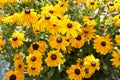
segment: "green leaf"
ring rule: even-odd
[[[49,78],[53,76],[55,72],[55,69],[53,68],[49,70],[48,74],[47,74]]]

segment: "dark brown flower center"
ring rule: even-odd
[[[67,26],[68,28],[72,28],[74,26],[70,23],[68,23]]]
[[[41,32],[39,30],[35,30],[36,34],[37,33]]]
[[[101,28],[102,28],[106,27],[102,25]]]
[[[111,2],[109,5],[110,6],[114,6],[114,3]]]
[[[25,9],[25,14],[30,14],[30,9]]]
[[[33,70],[37,69],[35,67],[31,67],[32,71]]]
[[[59,17],[56,18],[59,20],[61,20],[61,18]]]
[[[57,43],[61,43],[62,42],[62,38],[60,37],[59,37],[56,39]]]
[[[96,66],[96,62],[92,61],[94,62],[91,62],[91,66],[94,66],[92,67]]]
[[[17,41],[18,38],[15,36],[13,37],[13,41]]]
[[[52,54],[51,57],[52,60],[56,60],[57,58],[58,57],[54,54]]]
[[[60,3],[60,7],[63,7],[65,5],[61,4]]]
[[[101,44],[102,46],[106,46],[106,42],[104,41],[102,41]]]
[[[55,25],[57,24],[53,24],[53,27],[57,26]]]
[[[54,11],[53,10],[49,10],[49,13],[53,14]]]
[[[38,44],[34,43],[32,46],[34,50],[38,50],[39,46]]]
[[[11,12],[10,15],[14,15],[14,12]]]
[[[48,20],[50,19],[50,15],[45,15],[45,19]]]
[[[78,35],[76,38],[76,40],[81,40],[82,39],[81,35]]]
[[[87,34],[88,32],[89,31],[85,30],[84,33]]]
[[[31,61],[36,61],[36,57],[34,56],[32,56],[31,59]]]
[[[10,76],[10,80],[16,80],[16,74],[15,76],[14,74]]]
[[[22,65],[20,64],[19,63],[18,68],[22,68]]]
[[[89,20],[93,20],[93,18],[89,18]]]
[[[80,73],[80,69],[75,69],[74,71],[76,75],[79,75]]]
[[[92,2],[89,4],[93,5],[96,3]]]

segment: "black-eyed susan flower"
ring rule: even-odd
[[[115,15],[112,19],[115,26],[120,27],[120,14],[116,14],[118,15]]]
[[[116,43],[119,45],[120,45],[120,35],[116,35],[115,38]]]
[[[20,15],[21,19],[21,23],[23,26],[23,27],[27,25],[29,26],[33,26],[31,25],[38,20],[37,17],[37,13],[33,11],[35,10],[27,8],[26,9],[22,11]]]
[[[71,79],[78,80],[82,80],[82,78],[83,78],[85,74],[83,70],[81,69],[79,65],[71,65],[71,67],[67,69],[66,73],[67,73],[69,78]]]
[[[66,35],[69,39],[70,36],[77,37],[79,31],[80,33],[81,29],[80,27],[82,26],[77,22],[75,21],[71,21],[71,20],[67,18],[63,20],[62,23],[60,23],[61,26],[60,31],[62,34],[66,34]]]
[[[0,35],[1,39],[0,37],[0,51],[5,47],[6,41],[3,39],[2,38]]]
[[[28,65],[35,66],[41,66],[42,62],[42,58],[41,60],[42,57],[40,53],[36,52],[32,53],[34,54],[29,54],[29,56],[26,56],[26,61]]]
[[[116,68],[120,66],[120,50],[118,49],[117,51],[113,51],[112,56],[114,58],[111,59],[112,63],[112,65],[116,67]]]
[[[18,13],[11,13],[10,15],[3,18],[2,21],[5,23],[13,23],[11,24],[16,23],[21,24],[20,17],[19,19],[20,14]]]
[[[18,60],[14,61],[14,70],[17,70],[22,73],[24,72],[24,64],[23,60]]]
[[[59,34],[55,35],[50,36],[48,41],[51,47],[59,50],[62,49],[60,50],[66,51],[66,47],[70,44],[68,43],[70,42],[66,41],[66,37]]]
[[[71,37],[69,41],[70,42],[72,47],[76,48],[80,48],[84,45],[85,41],[84,35],[83,37],[81,34],[77,34],[79,35],[76,37]]]
[[[17,48],[22,45],[24,40],[25,40],[24,35],[24,33],[16,31],[12,34],[12,37],[8,40],[10,41],[13,48]]]
[[[108,11],[111,12],[116,10],[116,6],[114,2],[108,2]]]
[[[94,44],[94,49],[96,49],[96,52],[100,52],[100,54],[106,55],[108,53],[112,51],[113,47],[113,43],[112,43],[110,38],[109,40],[110,35],[105,35],[107,36],[99,36],[95,38],[94,42],[93,46]]]
[[[54,25],[52,23],[58,20],[57,17],[54,16],[49,13],[47,14],[46,14],[43,16],[41,16],[43,14],[39,15],[42,17],[41,18],[38,22],[41,32],[42,31],[45,29],[48,31],[50,30],[50,27],[48,27]]]
[[[42,9],[41,14],[42,15],[44,16],[45,15],[49,13],[50,14],[55,15],[53,16],[61,15],[61,13],[59,13],[59,11],[55,8],[57,7],[55,7],[51,4],[46,4],[46,6],[41,8]]]
[[[91,27],[96,25],[96,21],[92,18],[88,16],[83,16],[83,21],[86,27],[87,25],[90,26],[91,26]]]
[[[64,63],[63,56],[58,50],[56,51],[51,51],[47,53],[48,55],[46,59],[45,58],[46,64],[50,67],[55,67],[59,65],[59,64],[63,64]]]
[[[24,80],[24,74],[23,73],[19,73],[16,69],[15,71],[9,70],[11,71],[6,72],[6,76],[7,80]]]
[[[44,54],[45,50],[46,50],[47,46],[45,42],[46,41],[39,41],[37,42],[33,42],[28,49],[28,52],[31,53],[38,52],[36,53]]]
[[[85,68],[88,68],[90,72],[90,73],[94,73],[96,71],[94,70],[99,70],[100,68],[100,64],[99,59],[96,59],[92,54],[90,55],[89,55],[84,58],[84,62]]]
[[[92,27],[87,25],[86,24],[83,28],[82,26],[82,31],[81,35],[83,35],[84,36],[86,41],[89,40],[90,40],[95,37],[96,28],[95,30],[93,26]]]
[[[68,7],[69,0],[59,0],[59,2],[54,6],[55,10],[59,13],[63,14],[68,10],[67,6]]]
[[[14,61],[21,60],[22,60],[22,55],[18,53],[16,54],[15,54],[13,59]]]
[[[106,25],[105,24],[101,24],[100,27],[100,29],[104,30],[106,27]]]
[[[29,76],[38,76],[39,75],[41,70],[41,66],[37,65],[39,66],[33,66],[35,65],[32,66],[28,65],[27,70]]]
[[[96,9],[98,6],[99,1],[97,0],[87,0],[86,5],[87,9]]]

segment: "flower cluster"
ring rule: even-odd
[[[55,80],[59,80],[63,79],[68,80],[68,79],[79,80],[83,80],[90,79],[94,80],[103,78],[104,80],[109,79],[116,80],[114,79],[119,79],[120,55],[120,12],[120,0],[90,0],[49,0],[51,1],[45,0],[2,0],[0,3],[0,55],[2,56],[0,59],[3,59],[11,63],[9,68],[10,70],[6,72],[5,77],[4,75],[3,80],[30,80],[34,79],[39,80],[48,80],[46,79]],[[24,73],[27,72],[27,75]]]

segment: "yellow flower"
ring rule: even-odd
[[[67,19],[65,19],[60,23],[60,27],[61,25],[60,32],[64,35],[65,33],[68,38],[71,36],[76,37],[77,37],[79,31],[80,33],[81,29],[80,27],[82,26],[77,22],[69,20],[71,19],[65,18]]]
[[[13,71],[11,70],[7,72],[6,73],[7,80],[24,80],[24,74],[23,73],[19,73],[17,70]]]
[[[93,46],[94,44],[94,50],[95,48],[97,52],[101,52],[99,53],[105,55],[108,53],[112,51],[113,47],[113,42],[112,44],[111,39],[108,38],[111,36],[107,35],[105,36],[99,36],[95,38],[94,42]]]
[[[13,23],[17,22],[19,25],[21,23],[20,20],[19,16],[21,15],[18,13],[12,13],[12,14],[3,18],[2,21],[6,23]]]
[[[108,11],[111,12],[116,10],[116,6],[114,2],[108,2]]]
[[[112,65],[116,67],[116,68],[120,66],[120,50],[118,49],[117,51],[113,51],[112,56],[114,58],[111,59],[112,63]]]
[[[116,35],[115,38],[116,43],[119,45],[120,45],[120,35]]]
[[[87,0],[86,5],[87,9],[96,9],[98,6],[99,1],[95,0]]]
[[[83,70],[81,69],[79,65],[71,65],[71,67],[67,69],[66,73],[67,73],[69,78],[72,80],[82,80],[82,78],[83,78],[85,74]]]
[[[46,43],[43,41],[39,41],[37,42],[33,42],[28,49],[28,52],[31,53],[37,52],[41,54],[45,54],[44,53],[47,47]]]
[[[58,34],[56,35],[54,35],[50,36],[48,41],[51,47],[59,50],[62,49],[60,50],[66,51],[66,48],[69,44],[70,43],[66,41],[66,37]]]
[[[22,60],[22,58],[21,54],[18,53],[14,55],[14,61],[21,60]]]
[[[50,67],[55,67],[59,65],[59,64],[63,64],[64,63],[63,56],[58,50],[56,51],[51,51],[47,53],[48,55],[46,59],[45,58],[46,64]]]
[[[90,72],[90,73],[94,73],[96,71],[94,70],[99,70],[100,68],[100,64],[99,59],[96,59],[92,54],[90,55],[89,55],[84,58],[84,62],[85,68],[88,68]]]
[[[57,7],[55,7],[51,4],[46,4],[46,6],[41,8],[42,9],[41,14],[41,16],[43,16],[49,13],[50,14],[55,16],[60,15],[62,14],[55,8]]]
[[[103,31],[106,27],[105,24],[101,24],[100,27]]]
[[[112,18],[114,19],[112,19],[115,26],[120,27],[120,14],[117,14],[117,15]]]
[[[22,73],[24,72],[24,65],[23,60],[17,60],[15,61],[14,62],[14,67],[15,65],[14,70],[17,70]]]
[[[30,76],[34,76],[34,77],[39,75],[41,70],[41,66],[33,66],[35,65],[31,66],[29,65],[28,64],[27,71],[29,75]]]
[[[16,31],[12,34],[12,38],[9,39],[9,40],[11,43],[13,48],[17,48],[22,45],[24,40],[25,40],[24,35],[25,34],[17,31]]]
[[[0,51],[5,47],[6,41],[2,39],[1,35],[0,37]]]
[[[54,7],[56,11],[57,12],[63,14],[67,11],[67,7],[68,7],[69,0],[61,0],[63,1],[60,0],[59,1]]]
[[[76,48],[80,48],[84,45],[85,41],[84,35],[83,37],[81,34],[77,34],[79,35],[76,37],[71,37],[69,41],[70,42],[72,47]]]
[[[84,25],[84,27],[82,27],[82,31],[81,35],[83,35],[84,36],[86,41],[89,40],[90,40],[95,37],[96,28],[95,30],[93,26],[92,27],[87,25]]]
[[[91,27],[96,25],[96,21],[92,18],[88,16],[83,16],[83,21],[85,25],[91,26]]]
[[[23,27],[27,25],[28,26],[32,26],[33,23],[37,21],[37,16],[36,11],[35,13],[33,9],[29,9],[27,8],[23,11],[22,12],[20,15],[21,19],[21,23],[23,26]]]
[[[32,53],[34,54],[29,54],[29,56],[26,56],[26,61],[28,65],[35,66],[41,66],[42,62],[42,58],[41,60],[42,57],[40,53],[36,52]]]

